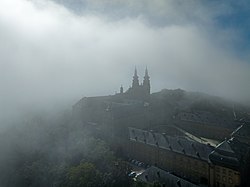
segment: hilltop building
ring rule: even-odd
[[[174,137],[161,133],[139,129],[129,127],[129,141],[127,147],[125,148],[129,157],[146,163],[164,170],[179,177],[190,181],[195,184],[200,186],[223,187],[230,187],[249,186],[248,178],[250,165],[250,145],[239,141],[235,136],[222,142],[215,147],[208,144],[202,143],[189,139],[186,137]]]
[[[89,97],[85,97],[78,101],[73,107],[73,113],[76,114],[80,115],[81,118],[90,121],[100,122],[107,113],[107,111],[111,111],[115,106],[116,110],[118,108],[130,108],[127,110],[131,110],[131,108],[136,108],[138,111],[138,106],[142,106],[142,109],[145,104],[149,102],[150,98],[150,89],[151,89],[149,73],[147,68],[145,69],[145,73],[143,81],[140,85],[139,80],[139,78],[137,73],[137,69],[135,68],[132,82],[132,86],[130,86],[128,90],[124,92],[124,88],[121,84],[120,91],[120,92],[114,95],[105,96]],[[91,115],[94,111],[96,114],[95,116]]]
[[[165,184],[169,177],[172,179],[168,182],[179,180],[177,177],[189,182],[180,181],[177,185],[182,184],[190,185],[190,181],[194,186],[229,187],[250,186],[247,180],[250,172],[250,125],[237,123],[221,114],[217,116],[213,111],[212,107],[209,111],[195,110],[190,109],[195,100],[188,101],[185,91],[179,89],[175,90],[163,90],[157,93],[151,94],[151,89],[149,73],[146,67],[143,81],[140,85],[136,67],[135,69],[131,87],[125,91],[122,85],[120,88],[120,92],[114,95],[94,97],[84,97],[73,106],[73,114],[80,120],[81,124],[90,127],[98,137],[103,139],[108,142],[115,151],[119,150],[121,156],[141,161],[154,167],[141,176],[141,180],[148,181],[153,180],[158,177],[157,172],[163,170],[171,173],[171,177],[167,172],[161,179]],[[193,139],[194,135],[197,137],[204,137],[215,140],[222,142],[216,146]]]
[[[133,128],[129,128],[129,139],[128,152],[130,157],[137,159],[151,165],[153,165],[170,172],[176,175],[189,180],[197,184],[207,185],[210,183],[209,172],[209,164],[208,159],[209,155],[214,148],[212,146],[204,144],[182,137],[175,137],[169,136],[165,134],[160,133],[156,133],[144,130]]]
[[[148,100],[150,95],[150,78],[148,73],[148,69],[146,67],[145,72],[144,78],[142,84],[139,83],[139,78],[137,73],[137,69],[135,67],[134,74],[132,82],[132,86],[125,92],[123,92],[123,88],[121,85],[120,91],[120,95],[121,95],[125,98],[131,99],[142,100]]]

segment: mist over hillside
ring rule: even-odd
[[[140,154],[133,151],[139,150],[149,156],[140,162],[145,171],[152,166],[156,167],[156,163],[167,164],[161,158],[158,150],[160,142],[156,141],[157,136],[165,140],[162,149],[172,157],[167,159],[174,163],[182,163],[171,159],[180,157],[175,155],[175,150],[186,159],[184,143],[194,153],[191,157],[202,160],[198,152],[193,145],[210,150],[217,154],[222,153],[216,149],[223,144],[227,148],[234,144],[239,148],[233,151],[248,154],[248,125],[250,118],[250,55],[249,19],[250,5],[248,0],[237,1],[231,0],[214,1],[178,0],[116,0],[0,0],[0,151],[0,187],[91,186],[141,186],[129,175],[138,166]],[[185,178],[186,173],[170,165],[174,171],[168,170],[167,176],[172,175],[172,180],[191,180],[195,185],[205,181],[208,185],[209,177],[203,175],[200,179]],[[242,154],[235,165],[246,166],[241,174],[245,180],[248,173],[248,161]],[[212,172],[216,171],[216,164],[207,166]],[[244,140],[241,148],[237,143],[239,137]],[[210,163],[209,152],[206,156],[205,165]],[[194,171],[195,175],[204,174],[200,171]],[[142,147],[134,148],[137,143]]]
[[[84,186],[88,185],[93,186],[116,186],[120,183],[126,187],[130,182],[126,175],[127,171],[126,165],[123,166],[123,162],[114,156],[108,145],[102,140],[92,137],[84,126],[78,126],[72,122],[69,113],[53,119],[48,120],[43,116],[37,116],[25,121],[21,121],[13,127],[5,131],[0,133],[0,147],[1,151],[0,162],[1,173],[0,180],[0,185],[4,187],[27,186]],[[87,177],[83,179],[78,178],[84,171]],[[114,165],[119,163],[118,168]]]
[[[29,117],[23,118],[0,133],[0,147],[1,151],[0,162],[0,166],[2,173],[0,180],[1,186],[52,186],[64,186],[62,185],[73,186],[91,184],[91,186],[111,186],[122,185],[127,186],[133,183],[127,178],[128,166],[116,157],[117,156],[104,141],[93,136],[91,128],[88,124],[74,119],[72,115],[72,111],[69,110],[60,115],[34,114]],[[169,117],[167,124],[173,123],[172,116],[179,112],[193,112],[197,111],[208,112],[225,119],[234,120],[233,111],[237,113],[237,117],[244,118],[249,118],[250,108],[240,105],[233,105],[234,103],[223,99],[205,94],[194,92],[187,92],[181,89],[173,90],[164,89],[164,90],[152,94],[151,104],[154,107],[150,110],[152,115],[158,116],[159,111],[165,111],[164,118]],[[77,177],[77,172],[82,172],[86,170],[87,179],[80,181]],[[119,174],[116,168],[115,163],[119,163]],[[104,136],[112,136],[107,134]]]
[[[84,96],[113,94],[118,91],[121,84],[127,89],[131,81],[131,73],[136,65],[140,76],[144,68],[148,66],[152,80],[152,93],[165,88],[174,89],[179,88],[190,91],[197,91],[231,99],[245,103],[249,103],[249,63],[247,31],[248,20],[245,19],[249,7],[246,0],[241,2],[229,1],[206,1],[197,3],[196,1],[185,2],[185,1],[160,0],[156,2],[146,1],[69,1],[53,1],[37,0],[33,1],[3,0],[1,4],[0,24],[1,52],[1,95],[0,102],[1,118],[9,118],[25,108],[30,111],[35,107],[53,107],[68,106]],[[231,18],[234,14],[241,19],[241,28]]]

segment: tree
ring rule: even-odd
[[[102,186],[102,179],[101,174],[95,167],[92,163],[85,162],[78,165],[79,166],[69,168],[69,170],[66,176],[67,176],[67,178],[66,182],[68,187],[95,187]]]

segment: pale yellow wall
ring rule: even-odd
[[[234,187],[240,184],[240,172],[227,168],[215,165],[209,165],[209,163],[205,161],[187,156],[186,155],[163,149],[153,146],[145,144],[138,142],[130,142],[130,147],[131,155],[133,155],[133,158],[152,165],[157,164],[157,166],[168,171],[171,171],[181,176],[184,176],[192,181],[199,183],[201,178],[207,179],[210,186],[215,187],[219,184],[219,187],[223,187],[224,184],[227,187]]]
[[[227,187],[233,187],[238,185],[239,187],[240,183],[240,173],[237,171],[227,168],[215,165],[214,170],[214,183],[216,187],[219,185],[221,187],[224,185]]]

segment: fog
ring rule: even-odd
[[[130,86],[134,68],[136,65],[141,81],[146,66],[148,67],[152,85],[152,93],[165,88],[180,88],[191,91],[199,91],[243,102],[249,102],[250,89],[249,85],[250,75],[249,49],[240,50],[247,41],[239,28],[222,28],[216,21],[216,17],[230,15],[234,10],[230,3],[214,3],[190,1],[186,3],[179,1],[113,1],[59,1],[55,2],[43,0],[32,1],[20,0],[0,0],[0,84],[1,88],[0,107],[0,114],[1,124],[21,114],[36,110],[47,109],[61,109],[72,105],[83,96],[104,95],[111,95],[118,91],[121,83],[126,90]]]

